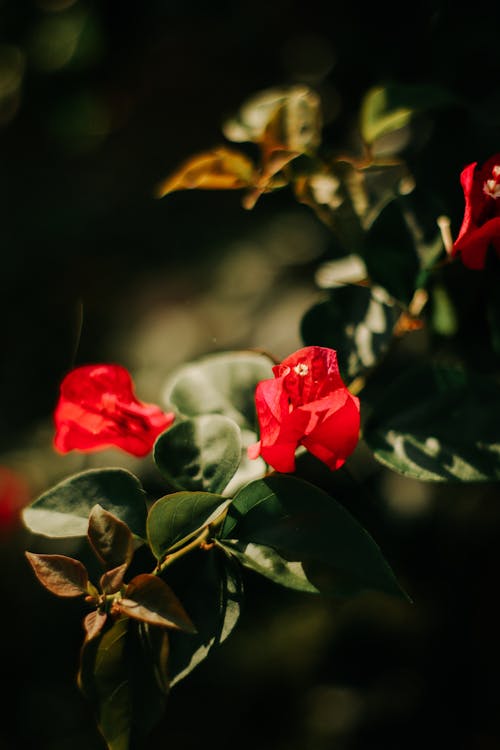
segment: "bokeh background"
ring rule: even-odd
[[[0,465],[17,473],[24,485],[13,491],[21,503],[34,497],[56,481],[88,466],[112,464],[143,472],[145,467],[112,450],[90,458],[53,454],[51,416],[62,376],[75,364],[116,360],[132,371],[140,398],[157,402],[163,380],[174,367],[203,353],[255,346],[283,357],[300,346],[299,319],[319,296],[314,270],[334,253],[333,238],[307,207],[297,204],[287,189],[262,198],[252,212],[243,210],[239,192],[185,191],[157,200],[154,187],[187,157],[224,142],[220,125],[252,94],[270,87],[304,82],[319,91],[323,104],[325,141],[349,144],[361,97],[370,87],[388,82],[439,85],[455,94],[458,104],[435,112],[421,123],[420,148],[409,157],[416,180],[433,191],[457,232],[464,207],[458,176],[463,165],[500,151],[500,57],[498,53],[499,14],[491,2],[458,7],[450,2],[363,6],[353,3],[200,1],[1,0],[0,7],[0,211],[2,250],[2,292],[0,296]],[[496,486],[436,487],[405,480],[373,464],[361,445],[354,464],[374,493],[351,509],[377,540],[414,603],[368,593],[348,602],[325,601],[279,588],[247,573],[245,605],[239,625],[225,644],[172,691],[164,720],[151,738],[151,748],[216,746],[278,750],[420,749],[423,745],[464,750],[496,750],[500,745],[498,673],[500,667],[498,581],[500,566],[500,497]],[[35,582],[22,553],[30,539],[16,523],[2,531],[0,559],[2,682],[1,750],[102,750],[103,746],[75,682],[81,636],[80,605],[53,597]],[[417,334],[408,345],[411,357],[421,344]]]

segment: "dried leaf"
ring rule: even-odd
[[[116,602],[116,609],[128,616],[155,625],[159,625],[185,631],[191,633],[196,633],[196,629],[181,603],[168,584],[156,576],[149,574],[139,574],[129,583],[124,598]]]
[[[40,582],[51,592],[62,597],[73,597],[88,593],[88,574],[82,563],[72,558],[62,555],[53,555],[37,554],[26,551],[25,554],[35,573]]]
[[[193,156],[189,159],[175,172],[157,186],[155,193],[158,199],[174,191],[193,188],[218,190],[231,189],[240,189],[253,184],[255,168],[251,160],[239,151],[222,147]]]

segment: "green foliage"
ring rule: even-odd
[[[159,469],[174,487],[193,491],[197,490],[220,493],[224,490],[240,465],[242,450],[240,430],[237,424],[230,419],[218,414],[204,414],[178,423],[159,437],[154,445],[154,459]]]
[[[226,508],[230,501],[217,494],[201,492],[178,492],[161,498],[152,506],[148,515],[147,524],[148,539],[153,553],[158,560],[162,561],[166,555],[186,543],[194,536],[198,535],[205,527],[217,520]]]
[[[224,642],[236,626],[244,599],[244,575],[249,570],[286,589],[343,600],[369,591],[412,602],[374,538],[351,511],[365,496],[362,476],[338,497],[334,485],[309,461],[306,480],[293,475],[270,472],[274,448],[313,446],[324,473],[333,464],[324,457],[325,437],[317,427],[330,405],[339,401],[338,372],[286,359],[276,388],[269,382],[258,391],[266,405],[256,416],[255,391],[260,382],[274,379],[275,357],[250,350],[212,353],[177,367],[164,381],[163,405],[175,415],[175,423],[156,438],[152,455],[163,497],[147,498],[139,478],[122,468],[93,469],[71,476],[40,495],[22,514],[26,529],[44,540],[79,538],[95,556],[96,570],[69,556],[26,552],[26,558],[39,582],[54,596],[79,599],[89,610],[83,617],[84,640],[77,683],[93,707],[99,727],[109,750],[139,750],[162,715],[169,691]],[[219,147],[190,158],[157,188],[157,197],[187,189],[244,189],[243,206],[251,210],[260,196],[286,186],[335,236],[335,250],[361,261],[359,277],[335,284],[300,319],[299,332],[304,344],[336,350],[341,375],[357,398],[348,400],[352,410],[336,409],[335,435],[342,444],[344,421],[359,428],[358,399],[361,405],[363,448],[384,468],[413,479],[451,484],[500,481],[500,421],[498,363],[500,332],[496,255],[485,270],[486,282],[472,280],[468,268],[453,276],[457,260],[443,222],[436,215],[434,195],[418,192],[411,169],[400,155],[410,150],[420,116],[458,104],[454,94],[435,86],[390,84],[373,87],[362,100],[356,128],[349,140],[357,148],[333,150],[323,143],[321,98],[305,85],[271,89],[252,96],[223,127],[229,141],[257,145],[259,156],[256,162],[237,150]],[[116,394],[105,392],[92,400],[92,414],[115,415]],[[138,416],[133,400],[127,405],[137,431],[148,416],[147,404]],[[258,455],[264,432],[271,440],[265,463]],[[471,353],[481,349],[485,337],[487,353],[477,368]],[[126,408],[113,428],[130,428]],[[470,339],[456,343],[465,330]]]
[[[390,385],[378,401],[365,426],[364,437],[377,460],[394,471],[419,480],[477,482],[500,480],[500,414],[498,398],[498,381],[492,377],[440,364],[423,364],[406,371]]]
[[[273,475],[248,485],[236,495],[230,507],[220,534],[221,539],[236,539],[239,543],[263,545],[276,551],[285,561],[303,564],[305,576],[313,586],[325,593],[349,593],[372,588],[400,596],[404,595],[391,570],[373,539],[335,499],[308,482],[286,475]],[[261,572],[271,578],[277,579],[276,560],[269,575],[267,566],[263,565]],[[290,569],[284,565],[283,585],[289,580]],[[255,560],[257,556],[246,548],[242,554]],[[316,565],[320,567],[322,575],[315,579]],[[310,573],[307,569],[308,563],[312,566]],[[302,575],[295,570],[296,578]]]
[[[301,335],[305,344],[325,346],[336,350],[342,375],[345,381],[349,382],[366,371],[376,366],[380,359],[387,350],[393,338],[393,329],[400,312],[395,306],[393,301],[382,288],[357,286],[353,285],[335,288],[330,291],[327,299],[316,304],[306,312],[301,321]]]
[[[85,536],[87,532],[89,514],[97,503],[124,522],[137,537],[144,539],[147,509],[145,493],[138,478],[126,470],[118,468],[88,470],[65,479],[39,497],[24,511],[23,516],[27,528],[34,533],[57,538]]]
[[[141,745],[163,713],[168,692],[167,666],[168,650],[168,637],[165,630],[137,623],[123,616],[96,638],[86,641],[83,647],[78,682],[80,688],[94,708],[99,728],[110,750],[128,750]]]

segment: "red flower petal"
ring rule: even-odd
[[[163,412],[158,406],[139,401],[135,396],[132,378],[126,369],[119,365],[106,365],[87,365],[72,370],[61,383],[59,400],[54,415],[56,430],[54,445],[59,452],[64,453],[74,450],[90,452],[112,447],[117,447],[140,458],[150,452],[157,437],[173,423],[175,414]]]
[[[487,160],[481,168],[477,168],[477,161],[468,165],[461,171],[460,180],[464,194],[465,206],[463,220],[457,238],[453,244],[452,251],[452,256],[460,255],[464,265],[471,269],[479,270],[484,268],[489,247],[493,247],[500,256],[500,154],[495,154]]]
[[[336,351],[324,347],[312,346],[298,350],[273,368],[276,379],[261,381],[256,388],[255,401],[260,430],[260,442],[248,448],[248,457],[253,458],[260,456],[278,472],[291,472],[295,470],[295,451],[299,445],[303,445],[332,469],[339,468],[355,448],[359,438],[359,400],[348,391],[341,378],[338,368]]]

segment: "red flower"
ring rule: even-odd
[[[333,470],[340,468],[355,448],[359,439],[360,417],[358,398],[351,394],[342,381],[338,368],[336,351],[314,345],[299,350],[273,368],[275,379],[262,381],[257,385],[255,400],[261,440],[248,448],[249,458],[261,457],[278,472],[293,472],[295,468],[295,450],[301,444]]]
[[[174,413],[164,413],[158,406],[141,402],[135,396],[133,383],[130,375],[124,367],[117,365],[102,364],[82,366],[71,371],[62,381],[59,400],[54,415],[56,430],[54,445],[59,452],[64,453],[74,450],[93,451],[115,446],[135,456],[144,456],[151,450],[158,435],[171,426],[174,420]]]
[[[15,471],[5,466],[0,466],[0,536],[10,532],[16,528],[20,521],[20,515],[22,508],[28,504],[30,500],[30,491],[27,482]]]
[[[464,265],[471,269],[479,270],[485,267],[487,250],[491,245],[500,256],[500,153],[488,158],[482,168],[477,169],[477,162],[472,163],[465,167],[461,173],[460,179],[464,194],[465,202],[465,209],[463,221],[457,238],[453,244],[451,253],[453,257],[460,253]]]

